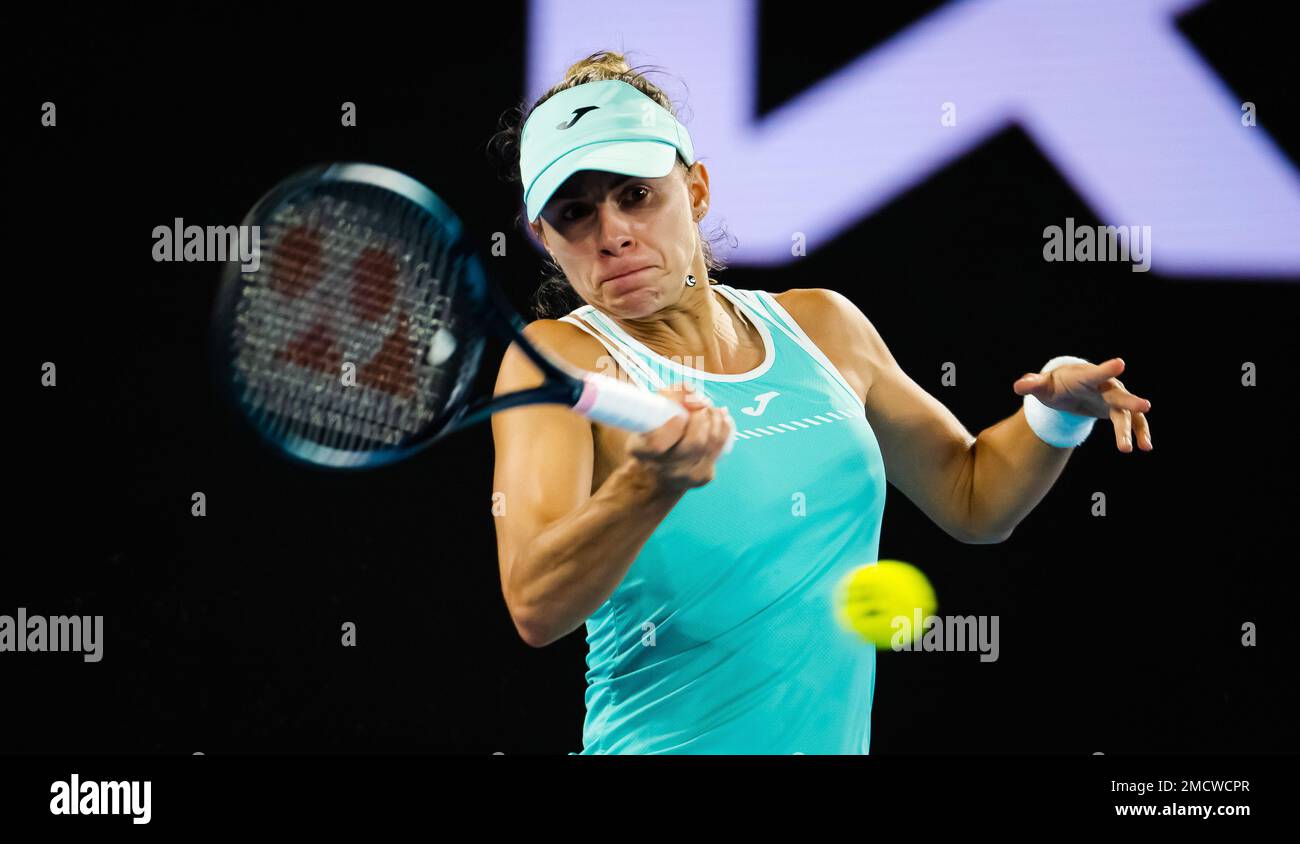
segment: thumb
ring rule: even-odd
[[[1031,372],[1023,375],[1013,385],[1014,392],[1019,395],[1024,395],[1033,393],[1042,386],[1044,380],[1040,374]]]
[[[628,436],[626,451],[639,459],[651,459],[663,454],[674,446],[681,438],[689,420],[687,415],[675,415],[653,430]]]

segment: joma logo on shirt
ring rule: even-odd
[[[758,402],[757,407],[745,407],[741,408],[741,412],[751,416],[759,416],[763,414],[769,402],[774,398],[780,395],[779,391],[768,391],[753,398]]]

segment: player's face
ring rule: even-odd
[[[678,166],[664,177],[645,178],[592,170],[579,171],[569,178],[546,204],[535,229],[574,288],[585,301],[619,317],[633,319],[649,315],[683,296],[685,274],[693,273],[704,282],[701,244],[695,219],[707,210],[708,188],[704,165],[697,163],[689,172]],[[630,269],[639,271],[614,278]]]

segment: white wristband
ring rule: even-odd
[[[1088,437],[1097,418],[1058,410],[1048,407],[1032,395],[1025,395],[1024,400],[1024,411],[1027,422],[1036,435],[1049,445],[1060,448],[1077,447]],[[1058,356],[1045,364],[1040,374],[1046,374],[1064,364],[1092,363],[1079,357],[1067,356]]]

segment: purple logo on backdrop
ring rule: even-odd
[[[791,261],[792,233],[804,232],[811,252],[921,180],[1013,123],[1023,128],[1106,225],[1150,225],[1153,269],[1175,275],[1300,276],[1300,177],[1262,128],[1242,126],[1241,103],[1177,30],[1172,18],[1203,0],[993,0],[953,3],[922,20],[760,119],[756,117],[757,3],[750,0],[532,0],[529,17],[528,93],[533,100],[575,60],[600,48],[631,49],[633,61],[661,65],[690,85],[685,122],[711,174],[712,214],[724,219],[740,244],[728,257],[733,264],[774,265]],[[656,75],[677,103],[683,101],[670,76]]]

